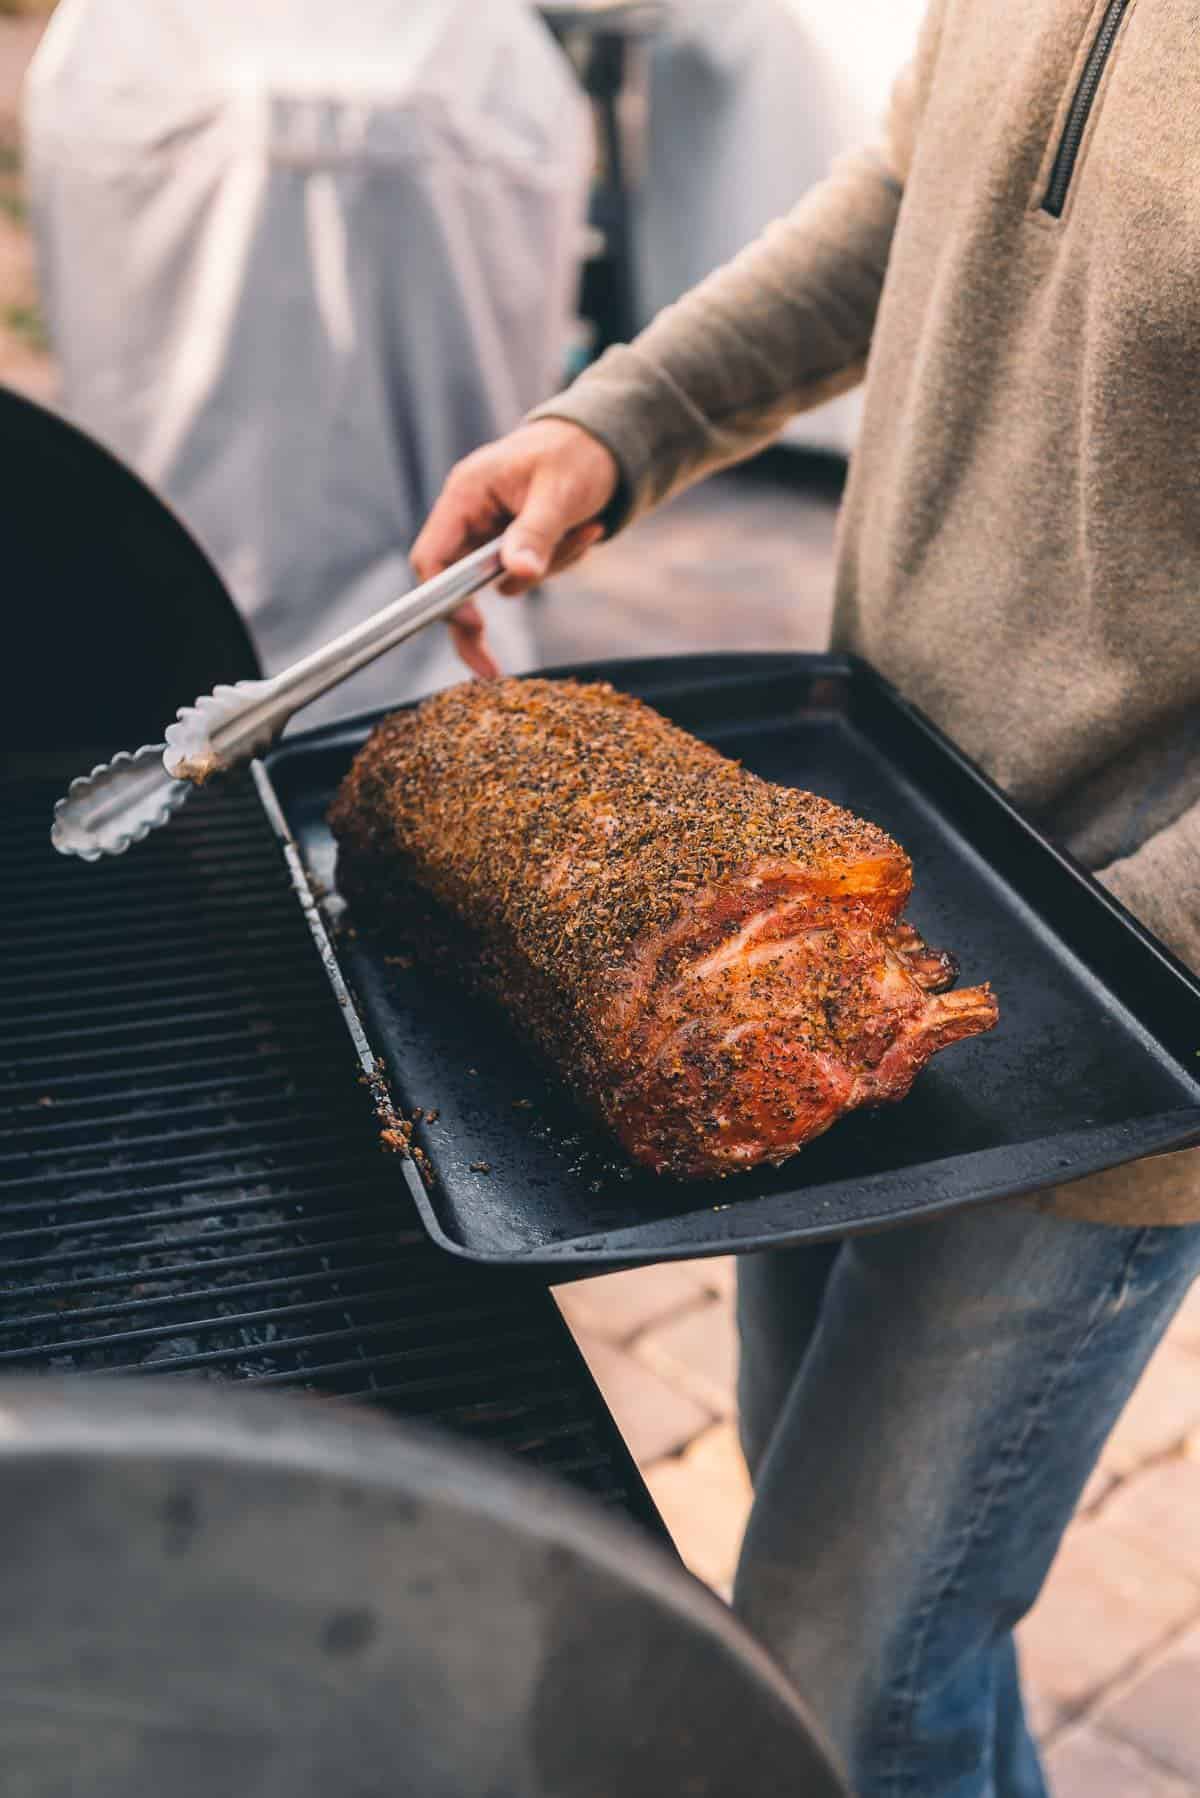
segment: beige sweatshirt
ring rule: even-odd
[[[852,157],[737,258],[664,313],[631,345],[613,349],[540,413],[576,420],[613,449],[623,473],[619,523],[768,441],[790,415],[866,378],[865,414],[842,511],[833,642],[863,654],[970,753],[1184,960],[1200,970],[1200,147],[1200,26],[1193,0],[932,0],[916,60],[896,87],[882,147]],[[1200,1150],[1060,1188],[1050,1201],[1077,1214],[1121,1223],[1200,1220]]]

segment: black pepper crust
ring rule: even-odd
[[[355,760],[329,815],[339,846],[339,885],[359,920],[394,934],[412,919],[414,887],[447,909],[481,979],[640,1160],[677,1173],[701,1175],[783,1156],[826,1123],[812,1124],[833,1091],[824,1060],[880,1059],[896,1039],[872,997],[886,939],[912,888],[909,859],[885,832],[821,797],[768,783],[608,684],[524,679],[462,684],[383,721]],[[786,947],[800,920],[823,950],[746,971],[737,955],[697,982],[687,970],[737,944],[748,927]],[[757,1136],[729,1118],[739,1080],[752,1083]],[[734,1025],[775,1041],[770,1058],[724,1040]],[[789,1012],[786,1046],[773,1020]]]

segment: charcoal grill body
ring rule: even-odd
[[[284,861],[248,776],[221,793],[197,793],[172,824],[126,856],[88,867],[51,850],[47,823],[62,782],[94,759],[158,738],[174,707],[215,684],[258,672],[250,641],[213,567],[179,521],[137,477],[85,435],[35,404],[0,390],[0,540],[11,579],[5,591],[24,640],[23,655],[0,659],[0,1102],[0,1372],[173,1374],[371,1401],[396,1416],[431,1420],[551,1471],[664,1535],[645,1488],[543,1283],[481,1277],[435,1251],[418,1224],[395,1161],[379,1152],[380,1124],[291,887]]]

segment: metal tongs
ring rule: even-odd
[[[181,708],[161,743],[122,753],[72,782],[66,795],[55,804],[51,840],[57,851],[91,861],[121,852],[170,820],[195,788],[215,775],[228,772],[261,753],[276,740],[293,714],[411,635],[446,614],[503,571],[498,537],[273,677],[224,685]]]

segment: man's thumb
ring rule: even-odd
[[[502,551],[505,566],[509,573],[521,579],[536,581],[547,573],[557,547],[572,522],[567,513],[560,484],[552,475],[544,473],[535,477],[523,506],[505,534]]]

